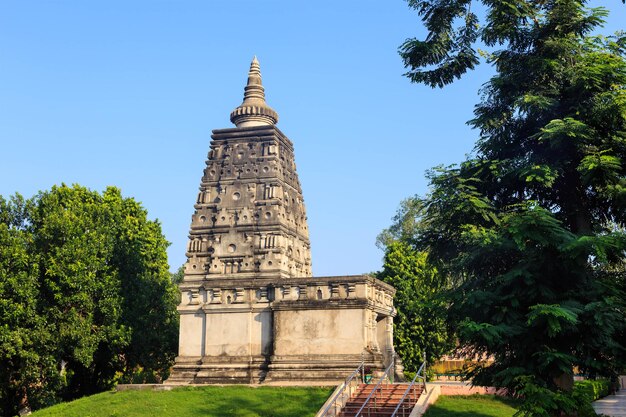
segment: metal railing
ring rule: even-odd
[[[330,416],[335,417],[343,408],[351,395],[351,387],[356,377],[360,377],[360,380],[356,380],[357,385],[363,380],[364,370],[364,362],[362,361],[360,365],[356,369],[345,381],[341,390],[337,392],[322,412],[318,417],[326,417]],[[332,414],[328,414],[331,410],[335,412]],[[346,390],[350,390],[347,396],[346,395]]]
[[[388,374],[394,370],[395,364],[395,353],[393,353],[391,357],[391,362],[381,377],[379,381],[375,387],[371,392],[359,410],[354,417],[361,417],[363,410],[367,407],[367,414],[369,417],[371,408],[369,406],[368,408],[368,404],[373,397],[373,405],[375,409],[377,404],[380,399],[380,395],[382,395],[382,389],[381,384],[387,379],[393,382],[393,373],[390,379]]]
[[[391,417],[401,416],[404,417],[411,414],[411,412],[417,401],[419,397],[415,385],[417,380],[421,378],[423,383],[423,392],[427,392],[426,380],[424,375],[426,366],[426,361],[425,359],[418,371],[414,377],[410,384],[405,391],[404,394],[395,409]],[[409,394],[412,393],[414,401],[413,405],[409,407],[403,406],[403,405]],[[397,413],[402,409],[402,415]]]

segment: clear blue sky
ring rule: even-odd
[[[425,34],[416,15],[402,0],[238,1],[52,1],[0,1],[0,195],[6,196],[18,192],[28,197],[57,183],[77,183],[99,191],[112,184],[143,203],[151,218],[158,218],[171,245],[168,252],[172,271],[182,264],[191,215],[209,146],[211,129],[230,128],[229,114],[241,101],[250,61],[255,53],[260,61],[267,101],[280,115],[279,127],[295,144],[297,166],[307,209],[315,275],[357,274],[380,269],[382,254],[375,246],[376,235],[389,224],[402,198],[427,193],[424,171],[436,165],[458,162],[471,150],[477,134],[465,126],[478,99],[477,90],[491,72],[486,66],[442,91],[408,83],[397,49],[405,38]],[[615,0],[606,4],[613,10],[606,33],[626,26],[626,6]]]

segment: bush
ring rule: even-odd
[[[575,401],[578,405],[578,415],[581,417],[594,417],[597,415],[593,409],[591,404],[592,402],[609,394],[609,388],[610,384],[609,380],[602,379],[600,380],[593,380],[575,381],[572,395]]]
[[[576,381],[574,385],[574,395],[582,399],[587,402],[591,402],[608,395],[610,385],[609,381],[605,379],[599,380],[592,380]]]
[[[522,376],[517,379],[518,383],[518,388],[516,391],[516,395],[524,400],[520,406],[518,416],[547,417],[557,415],[562,411],[571,412],[576,412],[579,417],[595,417],[596,415],[591,404],[594,401],[609,394],[610,384],[609,380],[604,379],[598,380],[575,381],[573,390],[570,392],[559,390],[552,390],[538,382],[533,376]]]
[[[427,382],[433,381],[435,380],[437,375],[433,369],[431,368],[427,368],[425,373],[425,377]],[[416,374],[416,372],[409,371],[405,371],[403,372],[405,380],[408,382],[412,381]],[[419,382],[423,380],[422,379],[419,379],[415,382]]]

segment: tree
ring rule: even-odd
[[[417,372],[424,359],[435,360],[451,350],[452,341],[445,318],[445,300],[442,296],[444,290],[435,270],[426,263],[426,254],[415,250],[407,242],[396,241],[390,243],[386,248],[383,269],[378,275],[379,279],[394,286],[397,292],[394,298],[394,302],[397,312],[394,329],[394,347],[401,358],[406,372]]]
[[[9,203],[0,199],[0,239],[7,243],[0,255],[0,289],[12,295],[1,297],[7,308],[0,311],[0,327],[6,334],[7,344],[1,344],[0,359],[6,360],[12,372],[0,381],[0,394],[7,398],[5,415],[14,415],[18,407],[39,407],[62,398],[68,399],[108,389],[121,378],[130,379],[140,373],[144,378],[159,379],[166,375],[176,351],[178,324],[176,310],[178,292],[170,280],[165,249],[168,244],[161,232],[158,222],[148,220],[146,211],[135,200],[122,197],[118,189],[109,187],[102,195],[79,186],[68,187],[63,185],[41,193],[27,201],[16,195]]]
[[[52,338],[50,327],[43,318],[36,313],[36,306],[39,293],[37,264],[33,260],[28,248],[31,242],[30,235],[23,230],[26,217],[24,212],[25,202],[21,196],[16,195],[9,202],[0,196],[0,391],[0,415],[15,415],[18,410],[28,410],[29,403],[36,407],[49,404],[56,399],[56,392],[62,384],[50,346]]]
[[[184,271],[185,267],[184,264],[179,267],[175,273],[171,273],[171,281],[175,284],[179,284],[183,281],[184,277]]]
[[[521,412],[527,415],[557,415],[577,409],[576,400],[569,394],[574,366],[591,376],[600,375],[612,377],[624,362],[624,319],[626,312],[623,275],[626,245],[626,63],[624,59],[626,39],[622,33],[611,37],[589,36],[607,14],[603,9],[584,9],[584,3],[572,0],[483,2],[486,7],[485,24],[481,27],[467,0],[408,2],[417,9],[430,33],[425,41],[409,39],[400,48],[412,81],[434,86],[445,86],[479,63],[476,41],[503,48],[486,55],[498,73],[483,87],[481,102],[475,108],[475,118],[468,123],[481,132],[473,155],[459,165],[430,171],[430,194],[419,201],[418,228],[413,239],[416,248],[428,252],[430,262],[457,282],[450,310],[462,346],[469,355],[493,355],[494,365],[478,367],[470,375],[476,383],[506,387],[526,398]],[[460,30],[453,29],[456,20],[462,21]]]
[[[377,239],[377,246],[385,251],[383,270],[375,275],[380,279],[394,286],[396,292],[394,303],[397,313],[394,323],[394,348],[402,359],[405,371],[416,372],[424,360],[432,362],[453,349],[453,337],[446,320],[446,312],[448,283],[427,260],[427,254],[415,249],[412,240],[418,227],[416,214],[419,210],[417,199],[408,199],[402,202],[391,226],[380,234]]]
[[[123,199],[118,189],[107,189],[104,198],[114,210],[116,219],[115,224],[119,226],[117,244],[113,253],[113,262],[118,268],[124,299],[122,309],[122,324],[133,330],[129,347],[125,351],[124,380],[138,382],[160,382],[169,375],[169,370],[178,348],[178,313],[176,309],[180,296],[177,286],[171,282],[166,251],[169,244],[161,233],[161,228],[159,222],[147,220],[147,212],[138,203],[131,199]]]

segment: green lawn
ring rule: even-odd
[[[468,417],[472,416],[481,417],[511,417],[516,411],[513,401],[499,397],[490,395],[473,395],[469,396],[440,396],[436,402],[427,411],[423,417]]]
[[[33,413],[32,417],[199,417],[299,417],[314,416],[335,388],[301,387],[264,387],[254,388],[242,386],[221,387],[211,386],[209,387],[178,388],[171,391],[153,391],[149,390],[135,391],[108,392],[86,397],[67,403],[59,404]]]

